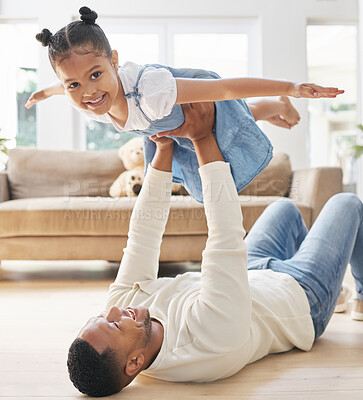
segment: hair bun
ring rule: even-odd
[[[81,17],[80,17],[82,21],[88,24],[94,24],[98,16],[98,15],[96,12],[85,6],[84,6],[80,8],[79,12],[81,15]]]
[[[43,29],[41,32],[36,35],[36,39],[40,42],[41,42],[44,47],[48,46],[52,39],[53,35],[48,29]]]

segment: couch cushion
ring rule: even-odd
[[[253,225],[268,205],[282,198],[281,197],[275,196],[239,196],[241,201],[243,216],[243,223],[246,233],[250,231]],[[302,215],[302,217],[308,229],[310,229],[311,225],[312,217],[312,208],[308,205],[304,203],[296,201],[292,201],[299,209]]]
[[[19,147],[9,150],[8,179],[12,199],[58,196],[108,196],[108,190],[113,182],[124,169],[123,165],[117,154],[118,150],[100,151],[64,151],[33,149]]]
[[[288,192],[290,180],[292,172],[290,160],[288,155],[284,153],[275,153],[269,164],[250,184],[239,193],[240,195],[261,196],[285,196]]]
[[[92,236],[113,235],[127,236],[129,227],[129,221],[136,197],[107,198],[101,197],[53,197],[49,198],[36,198],[12,200],[0,204],[0,237],[23,236],[55,236],[82,235]],[[206,233],[206,223],[203,205],[197,202],[188,196],[173,196],[169,219],[167,226],[168,235]]]
[[[99,260],[120,261],[123,254],[122,249],[126,247],[127,240],[127,236],[74,236],[34,237],[29,236],[23,237],[0,238],[0,252],[2,260]],[[206,243],[207,235],[194,235],[176,236],[168,235],[164,237],[161,246],[160,261],[200,261],[202,253]],[[111,271],[110,280],[113,272]]]
[[[54,197],[50,198],[38,198],[11,200],[0,204],[0,237],[38,236],[127,236],[131,214],[136,198],[121,197],[117,199],[97,197]],[[166,228],[166,235],[194,235],[207,234],[207,225],[203,205],[197,202],[188,196],[173,196],[169,217]],[[257,218],[270,203],[279,199],[279,197],[266,197],[240,196],[245,228],[248,233]],[[299,207],[308,226],[311,218],[311,208],[300,204]]]

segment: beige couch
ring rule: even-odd
[[[16,148],[9,151],[8,169],[0,173],[0,260],[72,260],[97,259],[115,261],[120,259],[126,243],[130,216],[136,198],[111,199],[108,195],[108,190],[113,181],[125,169],[117,155],[117,150],[107,151],[55,151],[21,148]],[[266,170],[242,192],[240,199],[244,217],[244,223],[247,233],[267,205],[283,196],[287,196],[297,204],[309,228],[328,198],[342,190],[342,171],[338,168],[322,168],[306,169],[292,172],[288,156],[284,154],[277,154]],[[171,209],[162,245],[160,261],[200,260],[207,237],[207,227],[203,206],[187,195],[172,196]]]

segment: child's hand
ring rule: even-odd
[[[25,105],[26,108],[29,109],[33,106],[38,102],[43,100],[47,98],[47,97],[44,92],[44,90],[40,90],[33,93],[31,95],[27,101],[27,102]]]
[[[322,98],[320,97],[329,98],[334,98],[338,95],[344,93],[344,90],[339,90],[338,88],[330,87],[324,87],[317,85],[309,83],[294,83],[290,95],[290,96],[298,98]]]

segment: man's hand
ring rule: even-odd
[[[290,96],[298,98],[322,98],[320,97],[329,98],[334,98],[338,95],[344,93],[344,91],[334,87],[324,87],[317,85],[309,83],[294,83],[291,87]]]
[[[196,103],[194,104],[183,104],[182,106],[185,118],[185,122],[178,128],[174,130],[157,134],[159,138],[166,136],[184,137],[190,139],[193,143],[198,160],[199,166],[216,161],[224,161],[222,154],[221,154],[215,138],[213,134],[213,128],[215,120],[214,115],[214,103]]]
[[[173,147],[174,140],[172,138],[164,137],[158,137],[157,135],[148,136],[156,145],[159,150],[168,150],[172,151]]]
[[[214,103],[204,103],[184,104],[181,106],[183,110],[185,118],[185,122],[179,127],[174,130],[156,134],[159,138],[167,136],[171,136],[188,138],[194,143],[211,135],[215,120],[214,115],[215,114]]]

